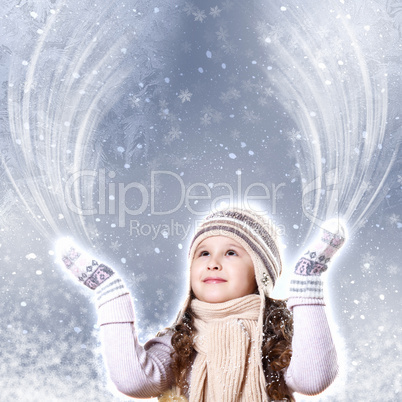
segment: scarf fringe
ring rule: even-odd
[[[188,400],[185,396],[181,395],[178,394],[177,389],[176,387],[172,387],[172,388],[166,391],[159,397],[158,396],[158,401],[163,402],[188,402]]]

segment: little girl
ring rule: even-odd
[[[324,228],[319,239],[297,263],[290,285],[290,295],[287,303],[269,297],[282,268],[275,227],[265,218],[250,211],[235,209],[229,209],[209,214],[198,228],[191,243],[189,253],[190,281],[187,298],[173,326],[165,330],[143,346],[139,344],[134,325],[134,312],[129,291],[115,271],[78,250],[74,245],[62,239],[60,254],[65,266],[89,288],[95,290],[99,321],[106,360],[111,378],[119,391],[129,396],[140,398],[158,397],[163,401],[204,401],[213,402],[294,400],[293,392],[311,395],[319,394],[332,383],[338,370],[336,353],[324,310],[322,274],[333,255],[344,243],[344,232],[333,220]]]

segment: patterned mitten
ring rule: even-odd
[[[307,251],[296,264],[295,269],[291,279],[289,299],[293,298],[302,299],[308,304],[324,304],[323,297],[323,283],[321,274],[327,270],[328,264],[333,256],[344,244],[346,235],[345,230],[338,220],[334,219],[324,223],[323,228],[317,241],[311,245]]]
[[[83,284],[92,290],[95,290],[95,302],[98,309],[103,304],[115,298],[129,293],[122,280],[114,270],[104,264],[99,262],[81,250],[68,238],[64,238],[58,241],[57,248],[57,256],[68,270]]]

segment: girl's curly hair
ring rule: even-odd
[[[264,314],[262,354],[262,363],[267,385],[266,389],[269,397],[274,400],[289,401],[295,401],[285,382],[284,375],[285,369],[289,366],[292,354],[291,345],[293,333],[293,318],[291,312],[287,309],[285,301],[270,298],[266,296]],[[174,351],[172,354],[172,368],[175,378],[176,385],[183,395],[188,390],[187,375],[196,353],[193,344],[194,333],[192,328],[193,322],[193,314],[190,305],[178,323],[173,329],[173,335],[171,341]]]

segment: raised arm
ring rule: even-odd
[[[167,335],[151,339],[143,346],[139,343],[134,324],[134,313],[130,295],[124,295],[102,305],[98,310],[99,322],[101,329],[101,336],[104,354],[111,379],[119,391],[129,396],[140,398],[146,398],[155,397],[159,395],[171,386],[172,376],[170,367],[172,347],[170,342],[171,337]]]
[[[294,334],[292,344],[292,358],[285,377],[286,383],[293,391],[308,395],[315,395],[325,390],[335,380],[338,370],[337,354],[328,323],[324,305],[322,273],[327,270],[328,264],[333,256],[341,247],[345,240],[345,232],[337,220],[326,222],[317,242],[311,245],[309,249],[297,263],[290,284],[290,295],[287,306],[293,311],[294,325]]]
[[[94,298],[98,313],[98,321],[101,328],[101,336],[103,349],[110,377],[118,390],[128,396],[140,398],[148,398],[157,396],[171,387],[172,375],[170,367],[172,348],[169,335],[153,338],[143,346],[139,343],[134,324],[134,311],[129,292],[124,283],[115,270],[91,257],[82,251],[69,240],[63,239],[58,246],[58,252],[65,267],[83,284],[94,291]]]

